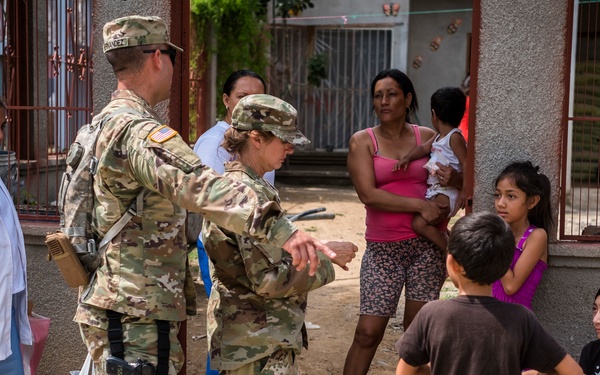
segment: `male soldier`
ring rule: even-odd
[[[117,91],[113,93],[111,101],[97,116],[103,117],[126,107],[129,112],[119,112],[105,122],[97,144],[98,169],[95,177],[94,228],[100,239],[119,220],[139,193],[143,191],[143,213],[133,218],[109,244],[93,280],[82,294],[74,320],[80,324],[82,336],[96,366],[96,374],[112,374],[140,359],[141,373],[176,375],[184,362],[182,349],[177,339],[179,322],[186,319],[186,304],[190,299],[184,289],[186,274],[186,240],[183,228],[187,210],[198,212],[212,222],[234,232],[250,236],[266,244],[282,247],[294,256],[294,266],[303,269],[310,260],[310,274],[314,274],[318,264],[317,249],[334,258],[333,251],[296,228],[284,217],[278,204],[274,201],[258,206],[256,194],[245,185],[222,177],[203,165],[201,161],[174,130],[162,124],[152,108],[169,96],[176,53],[183,50],[169,41],[166,24],[159,17],[129,16],[108,22],[103,29],[104,51],[118,81]],[[346,242],[343,246],[355,246]]]

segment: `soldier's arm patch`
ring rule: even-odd
[[[170,139],[178,134],[176,131],[166,125],[163,125],[158,129],[150,134],[149,137],[151,141],[158,143],[162,143]]]

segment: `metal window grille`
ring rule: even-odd
[[[572,36],[569,109],[565,141],[566,161],[563,166],[560,215],[560,238],[568,240],[600,240],[600,172],[600,65],[596,63],[600,55],[600,2],[588,0],[576,0],[572,5]]]
[[[19,173],[5,182],[14,195],[14,199],[21,218],[36,220],[58,220],[56,208],[57,190],[61,175],[65,168],[65,154],[80,127],[91,120],[92,94],[91,79],[92,71],[91,26],[92,0],[63,0],[59,1],[41,0],[0,0],[2,15],[0,27],[0,94],[7,98],[9,124],[2,149],[8,160],[4,163]]]
[[[313,142],[306,148],[321,150],[347,150],[350,136],[356,131],[375,125],[377,121],[373,115],[370,87],[372,78],[382,70],[390,67],[392,50],[392,31],[388,29],[324,28],[307,27],[278,27],[273,30],[272,57],[270,86],[270,92],[292,104],[298,111],[298,127]],[[308,59],[318,54],[326,56],[326,77],[317,86],[308,84]]]

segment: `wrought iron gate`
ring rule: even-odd
[[[270,92],[293,104],[298,111],[298,126],[312,142],[309,148],[329,150],[347,150],[349,137],[358,130],[375,125],[376,120],[373,115],[370,89],[371,81],[380,71],[390,67],[392,51],[392,33],[391,29],[292,27],[276,27],[273,32],[274,36],[270,77]],[[323,54],[327,59],[327,76],[318,87],[307,84],[307,60],[316,54]]]
[[[0,0],[2,13],[0,32],[0,95],[6,97],[8,104],[8,120],[7,133],[1,150],[9,151],[9,166],[16,165],[19,171],[18,177],[7,182],[7,186],[15,192],[14,197],[21,218],[37,220],[57,220],[56,204],[59,179],[65,167],[65,155],[79,128],[91,119],[92,95],[92,29],[92,0]]]

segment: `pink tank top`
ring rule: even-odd
[[[514,294],[509,296],[505,292],[500,280],[497,280],[492,287],[493,296],[499,300],[506,302],[521,304],[531,310],[532,310],[531,303],[544,272],[549,267],[546,263],[539,259],[535,266],[519,290]],[[524,233],[515,250],[513,260],[509,269],[513,270],[522,253],[524,244],[529,236],[537,227],[531,225]]]
[[[428,160],[427,156],[409,163],[407,170],[392,171],[393,166],[398,161],[379,155],[378,144],[371,127],[367,131],[370,136],[374,145],[373,165],[375,176],[376,187],[389,192],[406,197],[424,199],[427,188],[426,182],[428,173],[424,166]],[[398,213],[382,211],[365,206],[366,210],[366,230],[365,237],[368,242],[394,242],[414,238],[418,236],[413,230],[411,224],[414,213]],[[416,140],[416,145],[422,144],[418,125],[412,125]]]

